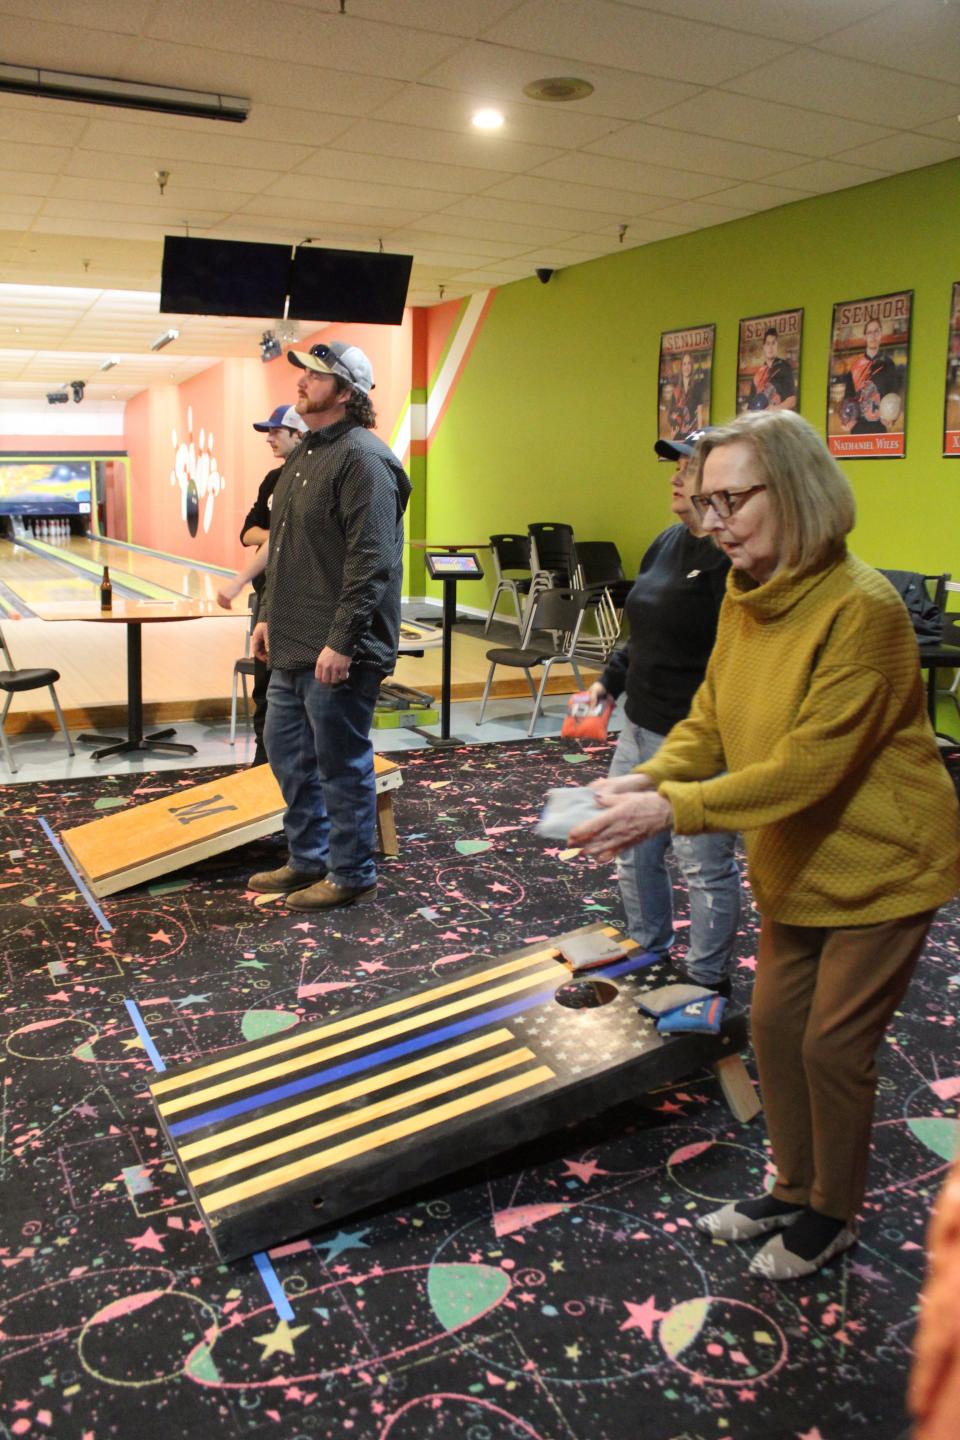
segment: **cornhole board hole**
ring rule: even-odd
[[[179,789],[161,799],[147,802],[63,831],[61,837],[67,853],[95,896],[104,897],[281,830],[285,807],[278,784],[267,764],[237,771],[232,775],[188,789]],[[401,767],[375,754],[378,831],[382,852],[391,857],[398,853],[392,793],[402,784]]]
[[[365,1009],[356,1009],[172,1068],[149,1085],[161,1126],[218,1254],[226,1260],[277,1245],[597,1113],[614,1104],[712,1065],[737,1119],[750,1119],[760,1107],[739,1053],[748,1040],[743,1012],[730,1014],[719,1034],[658,1035],[651,1020],[637,1012],[638,998],[670,977],[663,961],[626,940],[626,958],[585,975],[572,976],[556,949],[566,934],[473,966],[427,990],[418,989]],[[602,932],[622,940],[613,929],[594,924],[570,934]]]

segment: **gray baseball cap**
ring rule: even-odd
[[[289,350],[286,355],[289,362],[299,367],[323,374],[334,374],[343,379],[360,392],[367,394],[375,387],[371,362],[359,347],[339,342],[315,344],[308,352]]]
[[[692,431],[681,439],[677,440],[657,439],[653,448],[659,457],[674,460],[692,456],[701,437],[709,433],[717,427],[704,427],[703,429]]]

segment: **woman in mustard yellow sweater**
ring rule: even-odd
[[[846,552],[856,513],[846,479],[811,426],[794,412],[751,414],[707,434],[698,447],[695,503],[705,529],[732,561],[713,654],[688,718],[676,725],[654,757],[628,776],[597,782],[598,815],[569,838],[604,860],[669,826],[682,835],[739,829],[745,835],[750,877],[762,920],[751,1030],[778,1177],[770,1195],[728,1204],[697,1222],[711,1236],[739,1241],[777,1231],[752,1261],[752,1271],[779,1280],[809,1274],[855,1242],[855,1216],[864,1194],[880,1039],[908,984],[936,909],[960,886],[960,816],[926,716],[916,640],[903,603],[884,577]]]

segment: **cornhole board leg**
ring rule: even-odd
[[[760,1111],[762,1107],[756,1091],[740,1055],[730,1055],[714,1063],[713,1068],[727,1104],[736,1120],[745,1123],[753,1119]]]
[[[64,848],[91,890],[99,899],[157,878],[281,830],[285,806],[275,778],[267,766],[257,766],[193,788],[174,791],[164,798],[122,810],[62,832]],[[378,836],[385,855],[398,855],[393,793],[402,783],[402,773],[397,765],[375,754]]]

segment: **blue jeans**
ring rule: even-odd
[[[287,807],[284,822],[291,867],[305,873],[326,870],[332,882],[353,887],[374,884],[377,872],[373,857],[376,833],[376,802],[373,750],[369,736],[381,675],[359,667],[342,683],[332,686],[319,683],[311,669],[271,670],[265,733],[266,748]]]
[[[689,946],[684,963],[692,978],[711,985],[730,972],[740,910],[740,881],[735,855],[735,835],[725,832],[689,836],[661,833],[622,853],[618,859],[618,877],[629,933],[647,952],[666,953],[674,942],[672,884],[665,857],[671,842],[678,866],[688,882],[690,909]],[[665,737],[638,726],[625,717],[609,772],[610,776],[624,775],[655,754]]]

